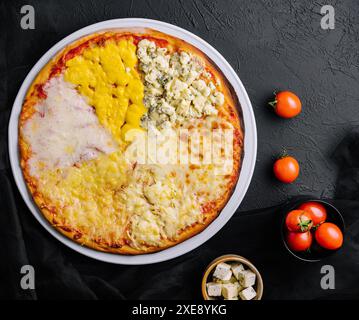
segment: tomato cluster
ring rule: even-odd
[[[295,210],[290,211],[287,215],[285,220],[286,230],[287,228],[286,240],[289,248],[293,251],[305,251],[309,250],[313,242],[313,232],[315,240],[322,248],[329,250],[335,250],[340,248],[343,243],[343,236],[342,232],[338,226],[330,222],[327,222],[327,210],[321,203],[312,201],[304,203]]]

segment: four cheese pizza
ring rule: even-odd
[[[83,245],[99,250],[121,254],[138,254],[158,251],[178,243],[200,232],[216,218],[230,197],[239,175],[243,153],[243,128],[237,99],[229,83],[211,60],[196,48],[181,40],[153,30],[146,30],[145,34],[118,29],[88,36],[80,39],[65,48],[44,67],[32,84],[24,101],[19,123],[19,144],[23,174],[35,202],[51,225],[66,236]]]

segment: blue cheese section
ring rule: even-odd
[[[224,97],[222,93],[218,91],[216,86],[213,82],[209,80],[210,75],[205,71],[202,62],[197,58],[186,52],[182,51],[178,53],[168,54],[166,48],[157,47],[154,42],[144,39],[138,43],[137,55],[140,62],[140,69],[144,73],[145,87],[145,95],[144,102],[149,111],[142,119],[142,126],[147,128],[149,122],[160,128],[170,127],[174,125],[183,123],[190,118],[199,118],[209,115],[216,115],[218,112],[217,108],[224,104]]]

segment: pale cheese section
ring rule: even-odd
[[[94,110],[90,107],[82,96],[76,91],[72,85],[64,81],[63,76],[61,75],[50,80],[46,85],[44,89],[48,97],[35,106],[36,111],[33,115],[26,123],[23,129],[24,136],[31,148],[30,171],[32,175],[37,176],[44,170],[51,170],[57,168],[63,168],[71,166],[78,162],[92,159],[97,157],[103,153],[110,153],[116,151],[117,145],[111,135],[99,122]]]

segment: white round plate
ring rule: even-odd
[[[73,33],[62,40],[45,53],[28,74],[23,83],[14,102],[9,124],[9,151],[12,170],[18,188],[25,202],[32,213],[42,226],[57,239],[67,246],[78,252],[95,259],[107,262],[129,265],[135,265],[155,263],[171,259],[184,254],[198,247],[217,233],[233,215],[241,202],[247,190],[251,180],[256,160],[257,144],[257,135],[254,115],[250,101],[242,83],[233,69],[219,52],[206,42],[195,35],[179,27],[166,23],[154,20],[134,18],[118,19],[105,21],[88,26]],[[155,253],[132,256],[128,256],[102,252],[82,246],[62,235],[48,223],[34,202],[24,180],[20,166],[18,143],[18,121],[24,98],[29,87],[38,73],[58,51],[74,41],[86,35],[113,28],[139,29],[151,28],[182,39],[198,48],[214,61],[233,87],[238,97],[242,110],[245,131],[244,146],[244,156],[239,178],[233,194],[220,214],[205,230],[189,239],[170,248]]]

